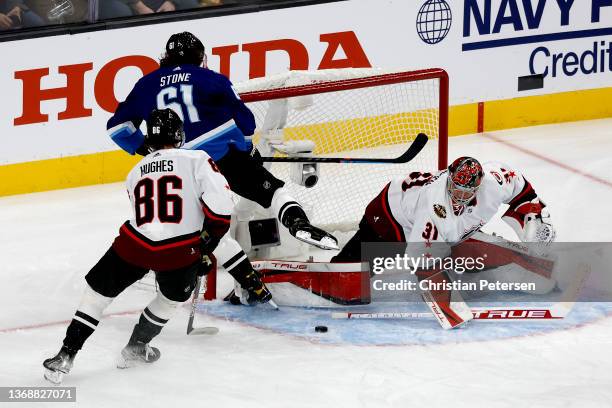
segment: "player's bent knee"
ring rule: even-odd
[[[176,310],[185,299],[181,301],[177,301],[168,299],[162,292],[158,292],[156,297],[146,308],[155,316],[161,319],[165,320],[169,320],[174,314]]]
[[[106,297],[99,293],[88,284],[86,287],[82,297],[81,302],[77,310],[86,314],[90,316],[99,321],[101,318],[103,312],[114,299],[115,298],[110,297]]]

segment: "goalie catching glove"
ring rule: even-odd
[[[512,227],[522,242],[542,243],[547,245],[555,241],[556,233],[551,221],[550,215],[546,209],[544,203],[537,198],[532,201],[522,203],[514,208],[511,206],[501,218]]]

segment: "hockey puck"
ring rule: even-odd
[[[324,333],[326,333],[328,331],[328,327],[327,326],[319,325],[317,326],[315,326],[315,332]]]

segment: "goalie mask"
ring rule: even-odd
[[[153,110],[147,120],[147,135],[144,142],[154,151],[168,146],[172,146],[176,148],[183,146],[185,139],[185,135],[183,129],[183,123],[179,116],[171,109],[164,109],[160,110]]]
[[[451,164],[448,169],[448,176],[447,187],[452,203],[458,205],[467,205],[475,196],[481,183],[483,176],[483,170],[481,165],[476,159],[469,157],[460,157]]]

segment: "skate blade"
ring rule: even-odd
[[[126,369],[134,367],[133,360],[129,360],[124,358],[121,356],[120,356],[117,361],[116,366],[119,369]]]
[[[117,361],[116,367],[119,369],[127,369],[150,364],[146,362],[139,359],[127,359],[121,356],[120,356]]]
[[[139,366],[143,366],[153,364],[158,360],[153,360],[147,361],[139,357],[134,357],[128,356],[126,357],[122,351],[117,360],[116,366],[120,369],[125,369]]]
[[[140,360],[142,359],[127,358],[122,355],[124,354],[120,354],[119,358],[117,359],[117,363],[116,365],[118,369],[126,369],[148,364],[147,362]]]
[[[303,231],[298,231],[294,237],[299,240],[324,250],[339,250],[339,248],[336,241],[328,237],[324,237],[323,239],[319,241],[312,238],[310,233]]]
[[[53,384],[58,385],[62,383],[64,375],[65,374],[59,371],[54,371],[47,369],[45,369],[44,376],[45,379]]]

